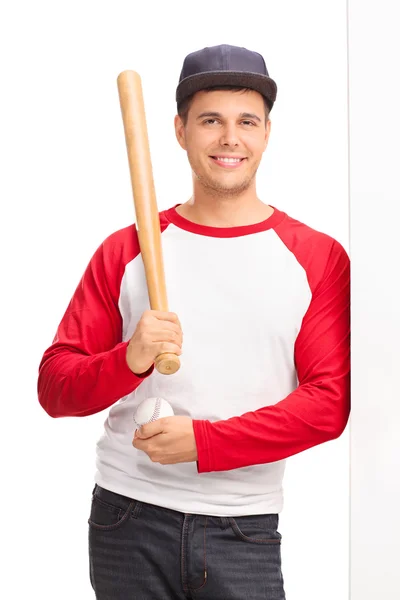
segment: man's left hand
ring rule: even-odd
[[[159,419],[151,423],[145,424],[135,431],[135,435],[132,444],[136,449],[144,451],[148,455],[152,462],[156,462],[164,465],[198,461],[198,457],[193,427],[193,422],[191,418],[186,416],[172,416]]]

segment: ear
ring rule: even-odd
[[[271,122],[269,118],[266,125],[265,140],[264,150],[266,149],[268,144],[271,128]]]
[[[180,116],[176,114],[174,121],[175,130],[176,136],[178,142],[182,148],[182,149],[186,150],[185,128],[182,120]]]

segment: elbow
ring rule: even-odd
[[[76,362],[71,364],[71,353],[50,350],[45,353],[39,366],[37,384],[37,392],[39,404],[47,414],[52,418],[58,418],[79,415],[79,407],[78,400],[74,383],[78,369],[76,369]]]
[[[67,416],[64,412],[63,408],[65,393],[64,387],[59,381],[58,384],[47,377],[45,377],[43,372],[40,372],[39,375],[37,387],[38,400],[40,405],[50,418],[57,418]]]
[[[348,423],[350,415],[350,388],[347,380],[342,379],[339,384],[333,385],[330,381],[330,385],[317,386],[320,394],[320,398],[323,398],[323,407],[321,417],[321,432],[325,441],[331,441],[339,438],[344,432]]]
[[[348,418],[345,422],[344,420],[337,424],[332,428],[331,436],[330,436],[329,440],[334,440],[339,438],[344,432],[347,426]]]
[[[345,392],[341,395],[341,400],[339,404],[339,408],[336,408],[332,422],[331,433],[331,440],[337,439],[343,434],[346,429],[350,416],[350,397],[349,393]]]
[[[42,390],[39,385],[38,390],[38,400],[40,405],[49,417],[56,418],[62,416],[57,408],[60,404],[55,399],[51,397],[51,395]]]
[[[45,401],[39,397],[39,402],[44,411],[52,418],[57,418],[63,416],[57,411],[56,411],[53,403]]]

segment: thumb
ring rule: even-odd
[[[162,419],[160,419],[143,425],[137,430],[136,434],[139,439],[147,439],[152,437],[163,432],[164,428],[163,426]]]

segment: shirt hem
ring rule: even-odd
[[[99,486],[111,492],[122,495],[131,499],[184,514],[192,514],[219,517],[236,517],[269,514],[278,514],[282,512],[283,508],[283,495],[282,490],[270,493],[275,497],[262,501],[255,502],[246,506],[233,506],[229,507],[225,506],[223,510],[218,510],[215,505],[209,504],[200,500],[196,501],[190,500],[186,502],[182,502],[177,499],[168,498],[161,493],[155,494],[135,487],[135,495],[132,494],[132,489],[119,482],[105,480],[97,474],[95,478],[95,483]]]

